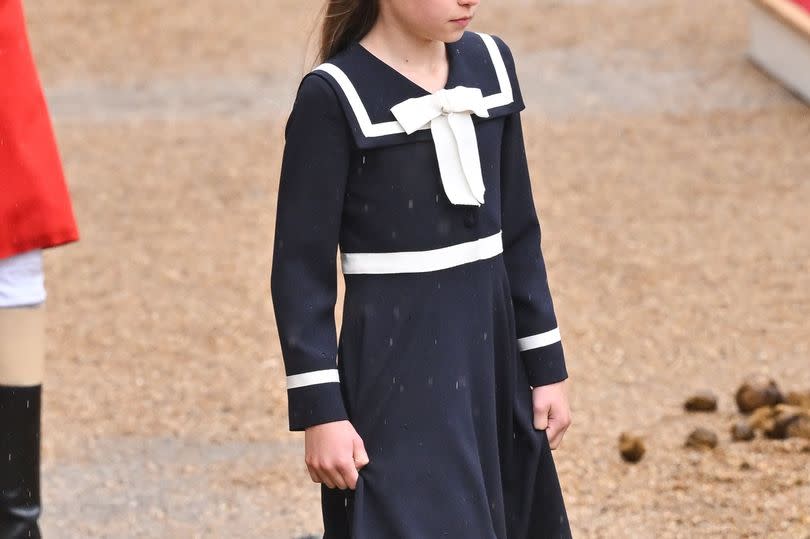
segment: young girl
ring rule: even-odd
[[[532,196],[519,112],[524,108],[511,51],[500,37],[464,30],[478,8],[479,0],[333,0],[327,3],[319,65],[302,78],[287,124],[278,198],[271,289],[287,377],[290,431],[305,431],[306,464],[312,480],[321,484],[325,538],[380,539],[521,539],[571,536],[552,453],[570,422],[564,357],[540,246],[540,230]],[[342,327],[336,340],[336,251],[338,247],[345,286]]]

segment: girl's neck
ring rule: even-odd
[[[442,87],[441,81],[447,79],[448,64],[445,45],[443,41],[428,39],[418,36],[397,24],[397,22],[380,13],[373,27],[360,39],[360,43],[373,54],[402,73],[422,82],[424,86],[435,87]]]

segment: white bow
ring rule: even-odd
[[[441,89],[434,93],[416,98],[409,98],[390,108],[390,110],[408,135],[429,123],[437,156],[443,188],[452,204],[481,205],[484,201],[484,187],[475,129],[470,113],[472,112],[481,117],[489,117],[488,110],[484,104],[483,97],[480,89],[461,86],[457,86],[451,89]]]

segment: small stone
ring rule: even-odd
[[[747,419],[748,424],[754,429],[761,430],[767,430],[772,428],[774,419],[777,412],[775,407],[771,406],[762,406],[752,412]]]
[[[736,404],[741,412],[745,413],[749,413],[758,408],[764,406],[773,405],[784,402],[784,398],[774,380],[763,375],[755,375],[746,379],[743,384],[739,387],[735,395]]]
[[[748,423],[752,428],[760,430],[765,430],[773,428],[773,422],[777,412],[775,406],[761,406],[753,411],[748,417]]]
[[[787,392],[785,396],[785,403],[804,408],[810,410],[810,390],[795,390]]]
[[[783,439],[789,437],[788,430],[794,423],[799,421],[804,417],[806,418],[805,412],[801,407],[784,404],[774,406],[775,412],[772,423],[768,427],[763,430],[766,437],[773,439]],[[794,432],[801,432],[799,430]]]
[[[810,412],[802,412],[792,421],[788,424],[785,429],[787,437],[792,438],[801,438],[810,440]]]
[[[717,411],[717,396],[711,391],[707,390],[703,390],[695,393],[684,402],[684,408],[688,411]]]
[[[716,447],[718,443],[718,437],[712,430],[702,427],[698,427],[691,432],[687,438],[684,446],[697,449],[712,449]]]
[[[620,453],[623,459],[628,462],[637,462],[641,459],[645,452],[645,446],[643,440],[640,436],[634,435],[626,432],[622,432],[619,437],[619,447]]]
[[[755,432],[751,426],[748,422],[744,420],[740,420],[733,425],[731,429],[731,436],[734,441],[749,441],[755,438]]]

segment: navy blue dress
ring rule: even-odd
[[[444,89],[431,94],[354,41],[302,78],[285,130],[271,276],[272,297],[287,378],[290,431],[301,431],[314,424],[349,419],[363,440],[371,462],[360,470],[356,490],[321,487],[325,539],[521,539],[571,536],[569,524],[546,432],[533,428],[531,387],[562,381],[568,376],[540,244],[540,226],[534,206],[521,125],[522,100],[510,48],[497,36],[468,31],[458,41],[446,44],[450,76]],[[342,327],[336,334],[337,250],[345,285]]]

